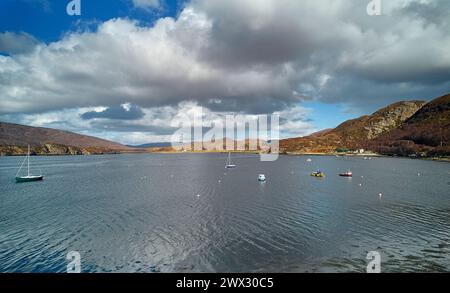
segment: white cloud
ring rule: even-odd
[[[145,9],[152,9],[160,7],[161,3],[160,4],[160,0],[132,0],[135,7]]]
[[[257,70],[253,68],[234,70],[218,67],[208,63],[199,56],[200,48],[207,43],[210,32],[210,22],[204,16],[191,9],[184,9],[178,21],[168,18],[159,20],[152,28],[141,27],[131,20],[116,19],[103,23],[96,32],[74,33],[68,35],[60,41],[46,45],[38,45],[32,53],[13,57],[0,56],[1,73],[9,78],[0,80],[0,88],[4,94],[0,102],[0,112],[25,112],[53,110],[65,107],[100,106],[115,105],[129,102],[145,107],[149,107],[178,104],[181,100],[195,100],[205,104],[212,98],[217,98],[223,101],[222,105],[231,109],[238,109],[237,101],[242,98],[249,99],[249,106],[266,108],[265,100],[259,103],[258,99],[268,98],[271,104],[292,101],[289,77],[293,72],[287,68]]]

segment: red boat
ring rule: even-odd
[[[348,171],[344,173],[340,173],[339,176],[344,177],[352,177],[353,175],[351,171]]]

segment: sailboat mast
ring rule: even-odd
[[[30,176],[30,147],[28,144],[28,155],[27,153],[28,161],[28,176]]]

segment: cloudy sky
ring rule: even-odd
[[[370,0],[194,0],[190,1],[148,0],[81,0],[81,16],[68,16],[66,10],[67,0],[1,0],[0,5],[0,121],[4,121],[69,130],[131,144],[167,141],[182,119],[201,110],[207,121],[216,121],[226,114],[280,114],[282,137],[299,136],[334,126],[347,119],[370,113],[392,102],[408,99],[431,99],[450,91],[450,0],[382,0],[382,16],[368,16],[366,7]]]

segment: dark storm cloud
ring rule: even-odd
[[[364,112],[368,113],[392,103],[403,100],[430,100],[445,94],[449,92],[450,88],[450,81],[442,84],[431,87],[427,85],[412,83],[406,83],[400,86],[394,83],[380,83],[367,80],[362,78],[358,79],[353,76],[340,76],[331,80],[321,92],[320,100],[329,103],[345,103],[354,108],[355,113]],[[351,104],[347,103],[351,100]]]
[[[107,131],[122,132],[137,132],[152,133],[160,135],[170,135],[174,133],[178,128],[168,126],[164,126],[148,125],[142,124],[130,123],[126,121],[109,121],[103,120],[105,121],[95,121],[91,122],[90,126],[94,129]]]
[[[23,32],[19,33],[9,32],[0,32],[0,53],[11,55],[19,54],[24,53],[30,53],[36,46],[40,42],[32,36],[28,34]]]
[[[446,0],[436,0],[428,3],[416,2],[412,2],[405,6],[400,12],[409,14],[413,17],[417,17],[425,21],[426,25],[434,24],[435,25],[441,26],[445,29],[450,30],[449,24],[450,22],[449,16],[450,6],[450,1]]]
[[[127,110],[123,105],[119,105],[121,106],[110,107],[100,112],[92,111],[84,113],[81,116],[82,119],[88,120],[96,118],[112,119],[119,120],[136,120],[144,117],[144,113],[138,106],[131,105]]]
[[[276,68],[284,63],[303,58],[313,53],[315,43],[313,35],[308,32],[307,29],[298,25],[297,17],[293,15],[283,18],[282,12],[276,13],[265,20],[260,20],[261,24],[257,25],[253,25],[250,20],[251,15],[247,15],[245,10],[238,6],[231,6],[223,5],[226,6],[225,11],[219,7],[210,8],[208,15],[214,19],[211,30],[211,41],[209,46],[206,46],[202,52],[203,58],[214,64],[226,67],[234,66],[232,67],[244,68],[250,66],[256,69],[261,69],[274,66]]]
[[[222,112],[229,112],[251,114],[264,114],[271,113],[275,111],[280,111],[286,108],[289,104],[293,103],[291,99],[281,99],[276,96],[256,96],[252,97],[228,97],[227,99],[223,99],[220,103],[216,103],[208,101],[199,105],[201,105],[208,108],[213,111]]]

